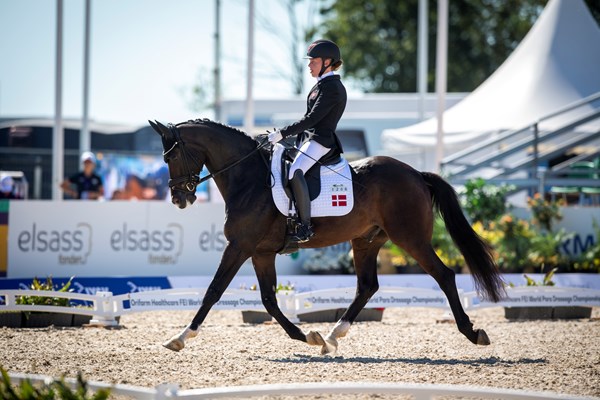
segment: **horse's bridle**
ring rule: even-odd
[[[163,160],[168,164],[168,154],[172,151],[179,145],[181,149],[181,156],[186,174],[173,179],[169,179],[168,184],[171,191],[180,191],[186,194],[194,194],[198,185],[213,178],[222,173],[234,167],[270,143],[266,140],[249,153],[229,166],[201,178],[199,176],[202,166],[185,147],[185,143],[181,138],[180,132],[176,125],[172,124],[168,124],[168,128],[174,140],[174,142],[171,147],[163,152]],[[195,174],[190,166],[190,158],[199,169],[198,174]],[[179,187],[183,183],[184,189]]]
[[[198,163],[195,157],[189,154],[182,139],[178,128],[172,124],[168,124],[168,128],[174,140],[173,145],[167,150],[163,152],[163,158],[166,164],[169,160],[168,155],[179,145],[181,149],[181,156],[186,174],[180,177],[169,179],[168,184],[171,191],[180,191],[186,193],[195,193],[197,186],[204,181],[199,178],[199,174],[202,169],[202,165]],[[190,165],[190,158],[199,169],[198,174],[194,173]],[[183,183],[185,190],[178,186]]]

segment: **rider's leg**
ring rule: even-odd
[[[293,162],[289,172],[290,185],[294,194],[296,205],[301,223],[298,229],[296,236],[293,240],[299,242],[304,242],[309,240],[314,234],[312,231],[310,221],[311,220],[310,199],[308,188],[304,175],[314,164],[330,150],[314,141],[309,141],[302,146],[298,155]]]
[[[296,170],[301,170],[305,173],[322,157],[330,151],[330,149],[311,139],[310,141],[306,142],[301,146],[299,151],[290,168],[288,178],[292,179]]]
[[[300,243],[308,241],[314,235],[311,224],[311,209],[310,198],[306,181],[302,170],[296,170],[290,183],[295,199],[296,206],[300,220],[300,224],[297,229],[296,234],[293,240]]]

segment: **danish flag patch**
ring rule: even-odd
[[[332,195],[332,204],[331,202],[332,207],[346,207],[347,205],[347,197],[344,193],[344,195],[339,194],[341,195]]]

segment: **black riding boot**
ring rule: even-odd
[[[296,235],[291,239],[294,241],[300,243],[306,242],[314,235],[310,221],[311,219],[311,203],[307,184],[303,172],[300,170],[296,170],[290,183],[294,196],[296,206],[300,221],[300,223],[297,228]]]

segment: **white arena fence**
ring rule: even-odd
[[[87,315],[92,316],[91,325],[113,326],[118,324],[116,317],[131,313],[158,310],[197,310],[207,289],[188,289],[180,288],[114,295],[110,292],[98,292],[94,295],[64,292],[23,290],[0,290],[0,311],[39,311]],[[481,302],[475,292],[458,291],[464,308],[468,311],[489,307],[513,307],[600,306],[600,290],[577,288],[553,287],[518,287],[506,289],[508,296],[505,301],[497,303]],[[277,295],[279,305],[283,312],[293,321],[298,321],[298,315],[316,311],[346,308],[354,298],[355,288],[334,288],[306,292],[280,291]],[[450,310],[445,295],[440,290],[391,287],[383,287],[370,299],[367,308],[420,307],[431,307]],[[236,289],[228,289],[213,308],[219,310],[264,311],[259,291]],[[17,304],[18,296],[33,296],[69,299],[74,304],[68,307],[39,305],[25,305]]]
[[[153,388],[149,388],[118,384],[112,385],[106,383],[89,381],[87,383],[90,390],[109,389],[113,395],[129,396],[137,399],[146,400],[184,399],[188,400],[224,398],[248,398],[262,396],[312,396],[328,394],[359,394],[380,395],[384,394],[399,395],[410,395],[416,400],[429,400],[441,396],[512,400],[552,400],[559,399],[582,400],[598,400],[598,397],[585,397],[549,392],[537,392],[522,390],[491,388],[457,385],[445,385],[394,383],[342,382],[329,383],[325,382],[311,383],[275,384],[223,387],[185,390],[180,390],[177,384],[163,384]],[[9,373],[12,383],[18,383],[27,379],[33,383],[51,383],[54,378],[48,376],[16,373]],[[77,381],[72,378],[66,378],[64,382],[76,388]]]

